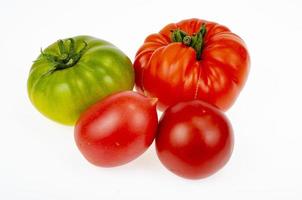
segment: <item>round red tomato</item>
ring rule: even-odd
[[[221,111],[206,103],[198,100],[180,103],[166,109],[159,123],[158,131],[156,139],[156,146],[158,157],[165,167],[174,173],[182,177],[192,179],[197,179],[206,177],[216,172],[226,164],[231,155],[233,147],[233,133],[231,125],[227,118]]]
[[[163,28],[159,33],[150,35],[147,38],[136,54],[134,65],[136,73],[136,88],[141,92],[152,97],[159,98],[158,107],[163,110],[168,106],[173,105],[178,102],[196,99],[205,101],[225,111],[233,104],[243,87],[248,75],[250,61],[248,52],[243,40],[238,36],[233,33],[226,27],[216,23],[198,19],[189,19],[176,23],[172,23]]]
[[[79,149],[85,158],[90,162],[98,166],[111,167],[124,164],[136,158],[144,152],[151,144],[155,136],[157,125],[156,99],[152,99],[131,91],[127,91],[112,95],[97,103],[84,112],[76,124],[75,131],[75,140]]]

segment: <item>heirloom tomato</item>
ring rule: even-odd
[[[135,75],[136,86],[139,91],[152,97],[157,97],[159,101],[158,104],[159,108],[163,110],[169,106],[181,101],[197,99],[205,101],[223,110],[227,110],[234,102],[239,94],[245,83],[248,74],[250,61],[248,52],[243,40],[224,26],[213,22],[197,19],[189,19],[174,23],[168,24],[158,33],[149,35],[141,46],[136,55],[134,65],[136,76]]]
[[[68,125],[73,125],[84,110],[94,103],[110,94],[121,91],[132,89],[134,84],[134,70],[130,59],[120,50],[109,42],[89,36],[78,36],[76,37],[58,41],[43,50],[38,58],[34,63],[31,68],[28,80],[28,94],[30,99],[33,104],[42,114],[55,121]]]

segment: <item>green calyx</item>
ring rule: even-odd
[[[57,43],[59,50],[59,54],[57,55],[48,54],[42,51],[42,49],[41,48],[41,53],[42,57],[46,59],[50,62],[54,64],[54,68],[50,71],[53,72],[59,70],[65,69],[73,66],[77,63],[83,54],[87,47],[87,43],[83,40],[83,46],[77,53],[74,39],[70,38],[65,41],[59,39]]]
[[[189,47],[192,47],[196,52],[196,58],[197,60],[201,60],[201,54],[203,49],[204,43],[204,37],[206,33],[206,28],[205,23],[203,23],[199,31],[191,36],[189,35],[185,32],[179,29],[173,30],[171,36],[172,43],[173,42],[181,42],[185,45]]]

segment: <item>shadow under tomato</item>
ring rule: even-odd
[[[154,141],[153,144],[149,147],[147,151],[145,152],[140,156],[134,160],[120,167],[124,167],[129,169],[130,170],[138,170],[143,169],[141,170],[155,171],[161,168],[162,167],[160,162],[157,157],[155,147]]]

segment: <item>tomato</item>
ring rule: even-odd
[[[156,97],[159,99],[158,106],[162,110],[178,102],[197,99],[205,101],[223,110],[227,110],[234,102],[239,94],[245,83],[248,75],[250,59],[247,49],[242,39],[233,33],[226,27],[216,23],[198,19],[189,19],[176,23],[172,23],[164,27],[159,33],[150,35],[146,39],[136,54],[134,65],[136,76],[136,88],[141,92],[152,97]]]
[[[156,139],[156,143],[157,155],[164,166],[174,173],[182,177],[192,179],[198,179],[206,177],[216,172],[226,164],[231,155],[233,147],[233,131],[230,123],[224,114],[216,108],[206,103],[199,100],[190,101],[179,103],[167,109],[164,113],[159,123],[158,131]]]
[[[128,91],[112,95],[97,103],[84,112],[76,124],[75,131],[75,140],[78,147],[81,152],[88,161],[98,166],[111,167],[124,164],[136,158],[144,152],[151,144],[155,136],[158,122],[157,120],[156,103],[157,100],[149,98],[135,92]]]
[[[34,63],[31,68],[28,80],[28,94],[31,101],[36,108],[43,114],[49,118],[60,123],[68,125],[73,125],[84,110],[94,103],[110,94],[126,90],[131,90],[134,85],[134,70],[130,59],[121,51],[118,48],[106,41],[88,36],[78,36],[76,37],[67,39],[56,42],[45,49]]]

